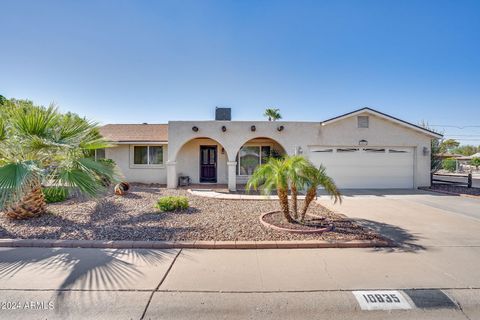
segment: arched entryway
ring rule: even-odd
[[[199,137],[188,141],[182,145],[175,158],[175,164],[177,176],[188,176],[193,184],[203,183],[228,184],[228,172],[227,168],[228,158],[228,151],[217,141],[207,137]]]
[[[236,154],[236,183],[242,185],[246,184],[248,180],[258,166],[267,162],[270,157],[280,157],[286,154],[285,148],[275,140],[267,137],[258,137],[244,142],[238,150]]]

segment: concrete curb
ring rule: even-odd
[[[60,240],[38,239],[0,239],[0,247],[55,247],[78,248],[101,248],[128,249],[132,248],[159,249],[181,249],[185,248],[196,249],[275,249],[308,248],[361,248],[384,247],[390,247],[395,246],[387,241],[369,240],[336,241],[316,240],[269,241],[165,241],[113,241],[91,240]]]

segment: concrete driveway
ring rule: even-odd
[[[391,238],[404,245],[419,246],[475,246],[480,245],[480,199],[461,197],[410,189],[386,190],[373,190],[343,190],[344,195],[342,204],[333,204],[327,196],[323,195],[319,197],[319,203],[353,218],[359,219],[363,224],[387,234]]]

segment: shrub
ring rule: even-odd
[[[97,161],[102,163],[108,166],[113,168],[114,167],[116,166],[116,162],[114,160],[110,159],[101,159],[97,160]]]
[[[114,182],[112,178],[107,175],[103,175],[101,174],[99,175],[103,186],[107,187],[109,186]],[[100,163],[101,163],[107,167],[114,169],[116,165],[116,163],[114,160],[110,159],[100,159],[96,161]]]
[[[456,160],[453,158],[447,158],[442,161],[442,165],[443,169],[444,169],[450,172],[454,172],[456,169]]]
[[[66,200],[68,195],[68,191],[67,188],[61,187],[48,187],[43,189],[42,190],[43,194],[45,198],[45,202],[47,203],[51,203],[62,202]]]
[[[471,165],[476,167],[477,171],[480,166],[480,158],[474,157],[470,162]]]
[[[184,210],[188,208],[189,207],[188,198],[183,196],[167,196],[159,199],[155,206],[155,208],[159,209],[163,212],[169,211]]]

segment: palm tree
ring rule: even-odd
[[[264,164],[258,166],[247,183],[246,187],[247,191],[251,189],[258,190],[260,187],[265,194],[269,194],[274,189],[276,189],[282,211],[285,217],[288,222],[293,222],[289,209],[288,196],[288,190],[289,182],[288,173],[289,171],[287,162],[282,158],[271,158]]]
[[[265,111],[264,116],[268,118],[268,121],[275,121],[281,119],[282,119],[282,117],[278,108],[267,108]]]
[[[293,218],[296,220],[298,219],[298,190],[301,190],[307,182],[304,173],[307,168],[312,164],[302,156],[292,156],[285,159],[287,170],[287,174],[289,182],[289,186],[291,191],[292,207]]]
[[[335,202],[341,201],[341,196],[336,186],[331,178],[327,176],[323,167],[317,168],[309,161],[302,156],[287,156],[283,158],[270,158],[267,163],[258,166],[247,183],[246,188],[248,190],[252,189],[256,190],[260,188],[265,194],[269,194],[274,189],[276,189],[283,214],[287,221],[291,223],[303,223],[307,211],[309,206],[316,196],[318,187],[323,186],[327,192],[334,198]],[[307,190],[304,207],[302,209],[300,219],[298,219],[298,191],[303,189]],[[291,189],[292,209],[291,211],[288,197],[288,190]]]
[[[317,169],[313,164],[307,167],[303,173],[306,184],[307,190],[305,198],[304,206],[302,209],[300,217],[300,221],[304,221],[305,216],[309,206],[314,199],[317,195],[317,191],[318,187],[322,186],[329,195],[334,199],[334,203],[342,201],[341,195],[334,182],[333,179],[327,176],[325,167],[321,166]]]
[[[34,106],[26,108],[12,108],[0,123],[0,211],[4,211],[12,219],[23,219],[37,216],[43,214],[46,210],[46,205],[42,190],[42,183],[47,183],[52,186],[67,187],[70,192],[78,192],[92,196],[97,196],[107,189],[101,184],[105,176],[114,182],[117,178],[113,168],[102,163],[94,161],[89,155],[92,150],[108,147],[108,143],[100,136],[97,125],[74,114],[62,114],[52,105],[47,108]],[[65,189],[57,188],[60,193]]]

